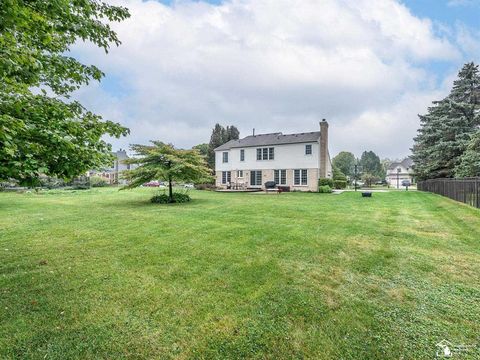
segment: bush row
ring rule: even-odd
[[[191,201],[191,200],[190,196],[186,193],[178,192],[174,192],[173,195],[173,203],[183,203]],[[163,204],[170,203],[168,194],[167,193],[163,193],[154,196],[151,198],[151,202],[154,203],[159,203]]]

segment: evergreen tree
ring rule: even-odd
[[[372,151],[363,151],[360,161],[360,165],[363,173],[366,173],[371,175],[374,177],[378,178],[382,177],[383,173],[383,168],[379,156]]]
[[[470,142],[473,134],[480,125],[480,76],[478,66],[473,63],[469,63],[464,65],[453,85],[451,93],[443,100],[433,102],[433,106],[429,108],[426,115],[419,115],[421,126],[417,135],[414,139],[415,143],[412,149],[416,175],[420,179],[444,177],[453,177]]]
[[[232,125],[233,126],[227,126],[226,131],[227,138],[226,141],[227,142],[231,140],[235,140],[239,139],[239,135],[240,135],[239,131],[236,127]]]
[[[456,177],[476,177],[480,176],[480,130],[473,135],[471,140],[465,151],[460,158],[459,164],[455,169],[455,173]]]

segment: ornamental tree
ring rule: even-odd
[[[173,190],[173,182],[177,181],[199,183],[211,178],[210,171],[203,156],[195,149],[186,150],[180,149],[176,149],[173,145],[164,143],[159,141],[152,141],[152,145],[132,145],[131,149],[134,153],[134,157],[124,161],[128,164],[137,164],[138,168],[124,172],[124,177],[128,180],[129,184],[122,189],[134,188],[153,180],[161,180],[168,181],[169,195],[169,202],[174,203]]]
[[[128,129],[110,121],[103,121],[101,117],[90,112],[77,101],[68,101],[72,92],[93,80],[100,80],[104,74],[94,65],[85,65],[68,55],[71,46],[78,40],[88,41],[107,51],[111,44],[120,45],[120,40],[107,23],[126,19],[129,15],[127,8],[109,5],[99,0],[52,0],[1,0],[0,6],[0,179],[15,179],[23,183],[34,183],[40,174],[65,178],[72,178],[91,168],[99,167],[111,161],[111,146],[101,138],[105,135],[119,137],[128,134]]]

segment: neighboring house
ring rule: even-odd
[[[318,178],[332,178],[332,167],[328,149],[328,124],[324,119],[320,124],[320,131],[294,134],[288,134],[276,133],[253,135],[237,140],[232,140],[220,146],[215,149],[215,164],[216,186],[220,188],[238,187],[243,188],[263,188],[266,181],[275,181],[277,185],[289,186],[291,190],[312,191],[318,191]]]
[[[387,169],[386,180],[389,185],[398,188],[402,187],[402,180],[409,180],[412,185],[413,183],[413,172],[412,165],[413,167],[413,162],[410,158],[406,158],[399,162],[395,162],[391,163]]]
[[[115,159],[111,167],[107,168],[97,171],[90,171],[88,176],[96,176],[100,177],[110,184],[126,184],[126,180],[122,179],[121,174],[123,171],[133,169],[136,165],[125,164],[124,161],[129,158],[125,150],[121,149],[118,151],[113,153]]]

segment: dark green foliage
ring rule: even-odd
[[[177,192],[173,192],[172,200],[167,193],[163,193],[158,195],[153,196],[150,200],[153,203],[159,203],[163,204],[172,203],[183,203],[191,201],[191,200],[190,196],[186,193]]]
[[[214,149],[226,143],[231,140],[235,140],[239,139],[240,134],[238,129],[234,126],[228,126],[225,128],[221,125],[217,123],[212,131],[212,134],[208,145],[207,160],[208,165],[213,171],[215,168],[215,153]]]
[[[455,169],[455,175],[458,177],[480,177],[480,131],[477,131],[472,137],[465,151],[459,159],[459,163]]]
[[[346,181],[347,179],[347,178],[343,172],[338,168],[337,167],[333,167],[333,180],[342,180]]]
[[[78,102],[67,102],[71,92],[92,81],[101,79],[104,75],[97,67],[82,64],[68,55],[71,46],[78,40],[88,41],[107,51],[111,43],[119,46],[120,42],[107,22],[120,21],[130,16],[126,8],[109,5],[97,0],[72,1],[68,0],[47,1],[1,0],[0,6],[0,179],[16,179],[24,184],[35,186],[40,174],[70,179],[92,168],[99,167],[111,161],[110,145],[103,140],[104,135],[119,137],[128,133],[128,129],[110,121],[106,121],[82,107]]]
[[[379,156],[372,151],[364,151],[361,156],[360,163],[362,173],[367,173],[377,178],[384,178],[385,176],[384,169],[381,163]]]
[[[328,185],[321,185],[323,186],[319,186],[319,188],[318,192],[321,193],[332,193],[332,187],[331,187]]]
[[[432,178],[462,176],[472,176],[476,172],[470,173],[467,169],[472,167],[460,165],[463,160],[462,156],[470,145],[471,140],[480,125],[480,77],[478,66],[473,63],[466,63],[461,70],[449,95],[441,101],[435,101],[425,115],[419,115],[421,125],[412,148],[415,172],[418,179],[422,180]],[[468,158],[472,159],[470,152]]]
[[[326,185],[330,187],[332,187],[334,186],[333,179],[327,178],[320,178],[318,181],[318,185],[320,186],[324,186]]]
[[[345,180],[334,180],[334,186],[332,186],[336,189],[345,189],[347,186],[347,181]]]
[[[152,145],[132,145],[131,148],[135,153],[136,157],[125,160],[125,164],[139,164],[139,166],[133,170],[125,171],[124,174],[125,179],[129,181],[129,185],[122,189],[134,188],[153,180],[163,180],[168,181],[169,187],[169,196],[170,202],[174,202],[173,191],[173,181],[190,182],[203,182],[207,179],[211,178],[210,171],[206,165],[205,160],[196,149],[188,150],[176,149],[172,144],[165,144],[159,141],[152,141]]]
[[[354,166],[356,161],[355,157],[351,152],[343,151],[336,156],[332,159],[332,163],[333,167],[338,169],[339,170],[346,176],[353,177],[354,173]]]

